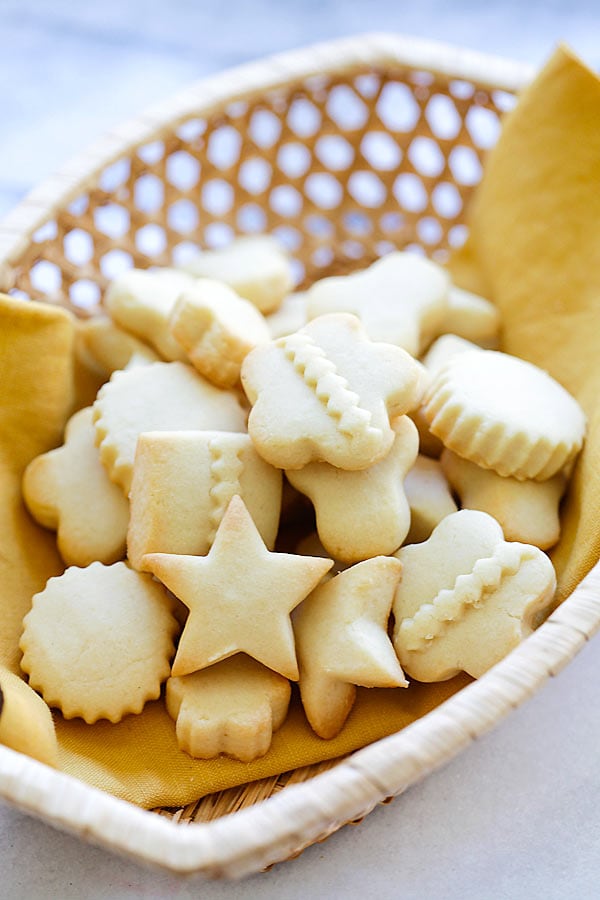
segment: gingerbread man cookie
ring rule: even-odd
[[[121,489],[110,480],[95,445],[95,430],[92,419],[93,411],[91,407],[80,410],[69,421],[66,427],[64,445],[34,459],[26,469],[23,482],[23,492],[26,505],[33,516],[40,524],[57,532],[58,549],[67,565],[86,566],[96,560],[108,564],[122,559],[125,554],[125,543],[129,519],[129,505]]]

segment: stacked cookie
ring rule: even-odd
[[[584,436],[585,421],[576,401],[549,376],[529,364],[488,348],[498,339],[498,315],[491,303],[455,288],[443,268],[411,253],[393,253],[358,274],[319,281],[305,294],[292,295],[290,262],[270,238],[247,238],[226,250],[201,253],[189,271],[127,272],[109,288],[105,304],[112,318],[79,325],[79,358],[102,378],[110,377],[91,408],[79,411],[69,422],[63,446],[33,461],[24,476],[24,498],[31,513],[42,525],[56,530],[59,550],[69,568],[36,596],[24,623],[22,667],[34,687],[66,716],[117,721],[160,695],[162,683],[181,749],[196,757],[228,754],[246,761],[264,754],[287,713],[291,681],[297,681],[307,718],[318,735],[329,739],[342,730],[358,687],[408,687],[407,676],[422,681],[444,680],[463,670],[477,678],[527,636],[552,606],[555,573],[544,551],[558,539],[558,504]]]

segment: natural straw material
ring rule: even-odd
[[[367,37],[288,55],[211,80],[116,135],[54,182],[38,191],[0,228],[2,287],[92,312],[111,269],[119,263],[145,265],[183,258],[188,240],[210,243],[245,229],[272,230],[288,241],[306,278],[359,266],[394,246],[421,245],[441,260],[463,238],[464,204],[479,177],[481,156],[497,135],[498,111],[511,105],[511,94],[529,75],[522,67],[438,46],[382,37]],[[287,857],[398,792],[446,760],[497,721],[567,662],[598,625],[600,616],[594,596],[600,579],[595,569],[536,634],[478,682],[467,687],[399,733],[378,742],[309,781],[293,784],[312,774],[304,771],[235,789],[176,813],[175,820],[210,820],[270,795],[269,799],[233,815],[188,828],[120,801],[0,746],[0,788],[7,799],[58,824],[137,857],[180,871],[200,871],[212,875],[239,875]]]

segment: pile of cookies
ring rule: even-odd
[[[110,316],[78,324],[79,359],[105,381],[93,406],[77,412],[67,425],[64,445],[32,461],[24,476],[25,504],[39,524],[54,530],[67,570],[33,598],[21,638],[22,667],[33,687],[66,717],[118,722],[164,692],[181,750],[206,759],[224,753],[247,762],[267,752],[273,732],[284,722],[295,681],[310,725],[322,739],[338,735],[352,708],[357,687],[408,687],[408,678],[426,682],[446,680],[462,670],[478,678],[531,632],[552,607],[556,579],[545,552],[560,537],[558,506],[585,434],[585,418],[574,398],[542,370],[496,350],[500,323],[493,305],[452,285],[445,269],[413,253],[394,252],[360,273],[318,281],[305,294],[293,293],[290,262],[272,238],[241,238],[227,249],[200,253],[188,270],[128,271],[112,282],[104,302]]]

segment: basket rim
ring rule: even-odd
[[[74,778],[0,745],[0,798],[52,824],[141,862],[179,873],[199,873],[213,877],[240,877],[293,855],[353,819],[368,813],[379,801],[398,794],[447,761],[535,692],[552,675],[557,674],[600,627],[600,562],[535,633],[482,677],[400,732],[369,745],[313,779],[289,787],[257,805],[207,823],[178,824],[105,793]],[[528,65],[440,43],[396,35],[370,34],[313,45],[240,66],[200,81],[115,130],[37,187],[0,224],[0,284],[9,283],[10,269],[31,236],[56,210],[93,182],[99,171],[123,154],[193,115],[213,114],[235,100],[247,99],[318,74],[335,74],[375,66],[420,69],[458,79],[474,80],[493,89],[514,91],[527,83],[534,70]]]
[[[228,69],[195,82],[106,133],[33,189],[0,222],[0,291],[11,289],[13,264],[19,259],[32,235],[47,222],[58,208],[67,204],[93,183],[101,171],[126,153],[151,140],[158,140],[164,131],[173,129],[193,115],[215,115],[233,101],[247,101],[270,91],[276,91],[313,76],[344,73],[349,70],[374,66],[419,69],[460,80],[472,80],[484,87],[496,90],[517,91],[533,77],[534,68],[528,64],[444,43],[395,34],[370,33],[320,43],[274,55]]]

